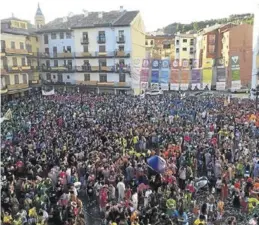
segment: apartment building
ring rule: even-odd
[[[221,29],[222,39],[221,38],[222,44],[222,48],[221,52],[224,60],[224,64],[228,71],[227,82],[228,86],[231,87],[231,83],[233,80],[232,72],[233,62],[232,58],[237,57],[238,61],[238,74],[240,82],[240,85],[246,87],[250,87],[251,81],[252,69],[252,65],[253,45],[252,47],[253,39],[253,26],[249,24],[240,24],[240,25],[224,28],[226,29]]]
[[[29,85],[36,85],[36,86],[40,83],[39,79],[39,75],[37,69],[37,56],[34,54],[33,56],[33,51],[37,51],[38,41],[37,37],[34,32],[35,30],[31,24],[27,21],[18,19],[14,17],[10,17],[12,18],[5,19],[1,21],[1,93],[6,94],[11,97],[15,97],[20,95],[24,95],[30,89]]]
[[[181,67],[182,65],[183,60],[189,60],[189,66],[191,67],[195,58],[196,50],[196,35],[194,34],[183,34],[177,33],[175,36],[175,58],[177,61],[178,59]]]
[[[131,71],[131,64],[134,59],[143,59],[145,56],[145,35],[144,24],[139,11],[125,11],[121,6],[120,10],[108,12],[90,12],[86,11],[82,14],[56,19],[42,27],[38,32],[40,39],[40,65],[42,78],[48,83],[52,84],[65,85],[73,88],[76,84],[80,85],[80,89],[91,90],[98,92],[108,92],[127,91],[140,88],[140,82],[133,82]]]
[[[174,59],[175,57],[175,44],[174,35],[158,35],[154,36],[152,35],[148,35],[147,34],[145,43],[146,47],[146,54],[147,58],[162,59],[166,59],[164,58],[170,59]]]

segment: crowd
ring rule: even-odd
[[[1,123],[1,224],[33,224],[78,225],[87,223],[84,205],[93,202],[98,203],[100,223],[107,225],[178,224],[182,225],[235,224],[258,224],[259,182],[259,111],[255,110],[254,100],[229,98],[224,96],[210,95],[182,95],[178,93],[155,96],[97,95],[83,94],[83,98],[77,93],[62,93],[52,96],[32,95],[8,102],[1,102],[1,117],[10,109],[13,117]],[[162,172],[149,164],[148,160],[155,155],[166,162],[166,168]]]

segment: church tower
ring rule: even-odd
[[[38,7],[34,18],[35,22],[35,26],[38,30],[39,29],[44,25],[45,25],[45,18],[41,10],[39,3],[38,2]]]

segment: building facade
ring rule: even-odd
[[[157,35],[155,36],[146,36],[146,42],[145,40],[146,48],[146,54],[147,58],[162,59],[166,59],[164,58],[170,59],[174,59],[175,57],[175,44],[174,35]]]
[[[182,66],[183,59],[184,60],[189,60],[189,65],[192,66],[193,64],[193,60],[195,59],[196,49],[196,35],[192,34],[183,34],[177,33],[175,36],[175,59],[180,61],[179,62],[180,66]]]
[[[138,11],[126,11],[121,8],[120,10],[108,12],[90,12],[84,11],[84,14],[57,19],[42,27],[38,32],[40,39],[40,60],[41,76],[47,83],[66,84],[72,86],[80,83],[80,89],[92,90],[98,92],[107,91],[105,92],[127,91],[133,89],[137,91],[140,85],[138,81],[133,82],[131,71],[131,65],[133,60],[137,58],[142,59],[145,57],[145,33],[143,21]]]
[[[1,20],[1,69],[2,67],[1,73],[4,78],[1,77],[1,82],[2,94],[6,94],[11,97],[15,97],[27,93],[30,88],[29,86],[34,80],[34,84],[39,84],[39,78],[37,70],[37,56],[32,54],[35,49],[33,48],[37,48],[37,37],[34,33],[33,34],[34,30],[31,25],[28,21],[20,20],[16,18],[12,17],[12,18]],[[31,47],[33,43],[34,47]]]

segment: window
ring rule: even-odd
[[[38,42],[38,37],[35,37],[35,41]]]
[[[51,33],[51,39],[56,39],[56,33]]]
[[[194,45],[194,39],[190,39],[190,45]]]
[[[148,45],[148,41],[145,41],[145,45]]]
[[[99,52],[106,52],[106,46],[104,45],[100,45],[99,48]]]
[[[124,36],[124,30],[119,30],[119,38],[123,38]]]
[[[31,59],[27,58],[27,62],[28,66],[31,66]]]
[[[15,84],[19,84],[19,75],[15,74],[14,76],[14,80]]]
[[[88,52],[88,45],[83,45],[83,52]]]
[[[182,51],[187,51],[187,48],[182,48]]]
[[[150,45],[153,45],[153,40],[151,40],[150,43]]]
[[[84,41],[87,41],[88,39],[88,32],[83,32],[82,35]]]
[[[89,60],[83,60],[84,63],[82,64],[87,65],[89,64]]]
[[[57,57],[57,47],[53,47],[53,57]]]
[[[49,48],[45,48],[45,54],[49,54]]]
[[[27,74],[22,74],[23,78],[23,84],[27,84],[28,83],[27,78]]]
[[[64,39],[64,33],[62,31],[60,34],[60,39]]]
[[[26,64],[26,59],[24,58],[22,58],[22,66],[25,66]]]
[[[63,76],[60,72],[58,75],[58,82],[63,82]]]
[[[124,51],[124,46],[122,45],[119,46],[119,51],[123,51],[122,52]]]
[[[119,74],[119,82],[126,82],[126,79],[125,74]]]
[[[5,76],[5,81],[6,85],[10,85],[10,77],[9,76]]]
[[[209,53],[214,53],[215,51],[215,45],[209,45],[208,49]]]
[[[90,81],[90,74],[84,74],[84,81]]]
[[[120,59],[119,62],[120,65],[125,65],[125,60],[124,59]]]
[[[193,59],[189,59],[189,65],[191,65],[192,67],[193,63]]]
[[[192,48],[190,48],[190,54],[193,54],[194,53],[194,49]]]
[[[187,39],[183,39],[183,43],[187,43]]]
[[[26,45],[26,49],[28,52],[32,52],[32,46],[30,45]]]
[[[46,74],[46,79],[49,80],[51,80],[51,74],[49,73]]]
[[[12,59],[13,66],[15,67],[19,64],[17,64],[17,59],[18,58],[14,57]]]
[[[71,39],[72,34],[70,33],[72,32],[66,32],[66,39]]]
[[[105,31],[99,31],[99,40],[104,41],[105,41]]]
[[[50,66],[50,60],[46,60],[46,65],[48,69]]]
[[[48,34],[45,34],[44,37],[44,44],[48,44]]]
[[[176,40],[176,45],[179,45],[179,40]]]
[[[100,74],[99,77],[100,82],[107,82],[107,74]]]
[[[179,53],[179,48],[176,48],[176,53]]]
[[[11,49],[15,49],[15,42],[13,41],[11,41]]]
[[[58,67],[58,60],[54,60],[54,67]]]
[[[52,79],[56,79],[56,75],[51,76],[54,78]]]
[[[163,47],[165,49],[170,49],[171,47],[171,45],[169,44],[164,44]]]
[[[71,46],[67,46],[67,52],[71,53]]]
[[[107,66],[107,62],[106,59],[99,59],[99,66],[106,67]]]
[[[25,29],[26,27],[25,28],[25,23],[20,23],[21,28]]]
[[[5,40],[1,40],[1,52],[5,52],[4,51],[6,47],[6,45]]]
[[[20,42],[20,49],[24,49],[24,43],[22,42]]]
[[[67,79],[70,79],[70,77],[71,76],[67,75]]]

